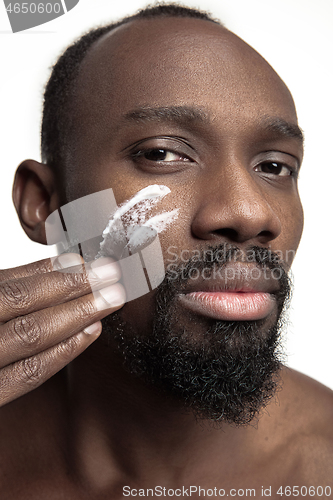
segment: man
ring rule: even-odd
[[[303,156],[302,138],[291,93],[267,62],[243,41],[204,14],[175,6],[150,8],[110,28],[95,31],[69,49],[55,68],[46,91],[42,137],[43,164],[30,160],[19,165],[14,186],[14,200],[22,225],[30,238],[46,244],[45,221],[55,210],[76,199],[111,188],[119,205],[149,185],[166,185],[171,191],[158,205],[164,212],[179,208],[179,217],[160,236],[167,276],[159,288],[125,304],[127,294],[120,282],[120,268],[110,257],[94,260],[82,274],[82,257],[72,253],[62,254],[53,263],[45,261],[1,272],[1,429],[1,489],[3,498],[121,498],[125,496],[272,496],[328,497],[332,495],[333,415],[333,392],[310,379],[280,365],[279,338],[290,287],[287,273],[301,236],[303,217],[297,187],[297,176]]]

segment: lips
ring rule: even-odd
[[[270,294],[262,292],[194,292],[190,294],[181,295],[180,299],[183,305],[195,313],[220,320],[231,321],[246,321],[263,319],[273,312],[276,307],[276,301]]]
[[[241,262],[225,266],[216,276],[213,272],[208,279],[191,280],[184,292],[179,295],[179,300],[184,307],[197,314],[225,321],[247,321],[264,319],[276,310],[276,294],[279,290],[279,280],[274,279],[270,270],[266,268],[262,269],[254,265],[245,265]]]

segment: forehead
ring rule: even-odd
[[[91,48],[81,66],[72,107],[74,122],[77,126],[73,127],[77,146],[74,160],[78,158],[79,153],[93,155],[116,135],[124,117],[136,110],[144,108],[193,107],[203,111],[214,126],[208,133],[227,134],[233,137],[239,137],[265,119],[278,117],[290,123],[298,123],[293,100],[286,86],[267,62],[245,42],[221,26],[211,22],[195,19],[171,17],[132,21],[119,27],[104,37]],[[87,154],[87,143],[90,149]]]
[[[79,80],[80,98],[86,102],[99,101],[101,97],[105,104],[113,104],[113,110],[148,105],[181,105],[187,103],[203,104],[214,109],[222,103],[232,111],[238,111],[245,102],[247,107],[254,107],[259,114],[264,114],[269,106],[271,113],[295,113],[293,102],[288,90],[278,76],[264,59],[242,40],[227,30],[214,23],[197,19],[181,18],[156,18],[158,19],[136,20],[124,25],[104,37],[91,49],[82,65]]]

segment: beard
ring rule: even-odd
[[[281,335],[284,324],[283,314],[290,300],[291,290],[290,280],[276,254],[260,247],[251,247],[251,261],[262,271],[270,270],[279,284],[275,297],[277,307],[275,317],[252,321],[222,321],[187,312],[178,304],[177,299],[194,275],[198,276],[204,270],[206,276],[223,267],[232,260],[239,262],[240,250],[236,247],[221,245],[167,271],[164,280],[158,288],[155,298],[155,309],[151,331],[139,334],[123,316],[122,310],[102,320],[104,333],[113,337],[122,356],[126,368],[133,375],[141,378],[182,403],[184,410],[191,410],[197,418],[239,425],[249,424],[274,395],[279,383],[279,371],[282,365],[282,356],[280,347]],[[249,262],[248,258],[243,257],[241,262]]]

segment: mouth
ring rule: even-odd
[[[210,277],[192,284],[183,292],[179,294],[179,300],[184,307],[197,315],[201,315],[219,320],[232,321],[251,321],[264,319],[273,313],[277,310],[277,304],[276,295],[279,290],[279,284],[268,269],[263,270],[254,265],[245,265],[242,263],[236,263],[232,265],[226,266],[219,272],[219,278]]]
[[[189,294],[182,294],[179,298],[183,305],[194,313],[219,320],[232,321],[247,321],[263,319],[273,313],[276,308],[276,300],[271,294],[263,292],[226,292],[193,292]]]

